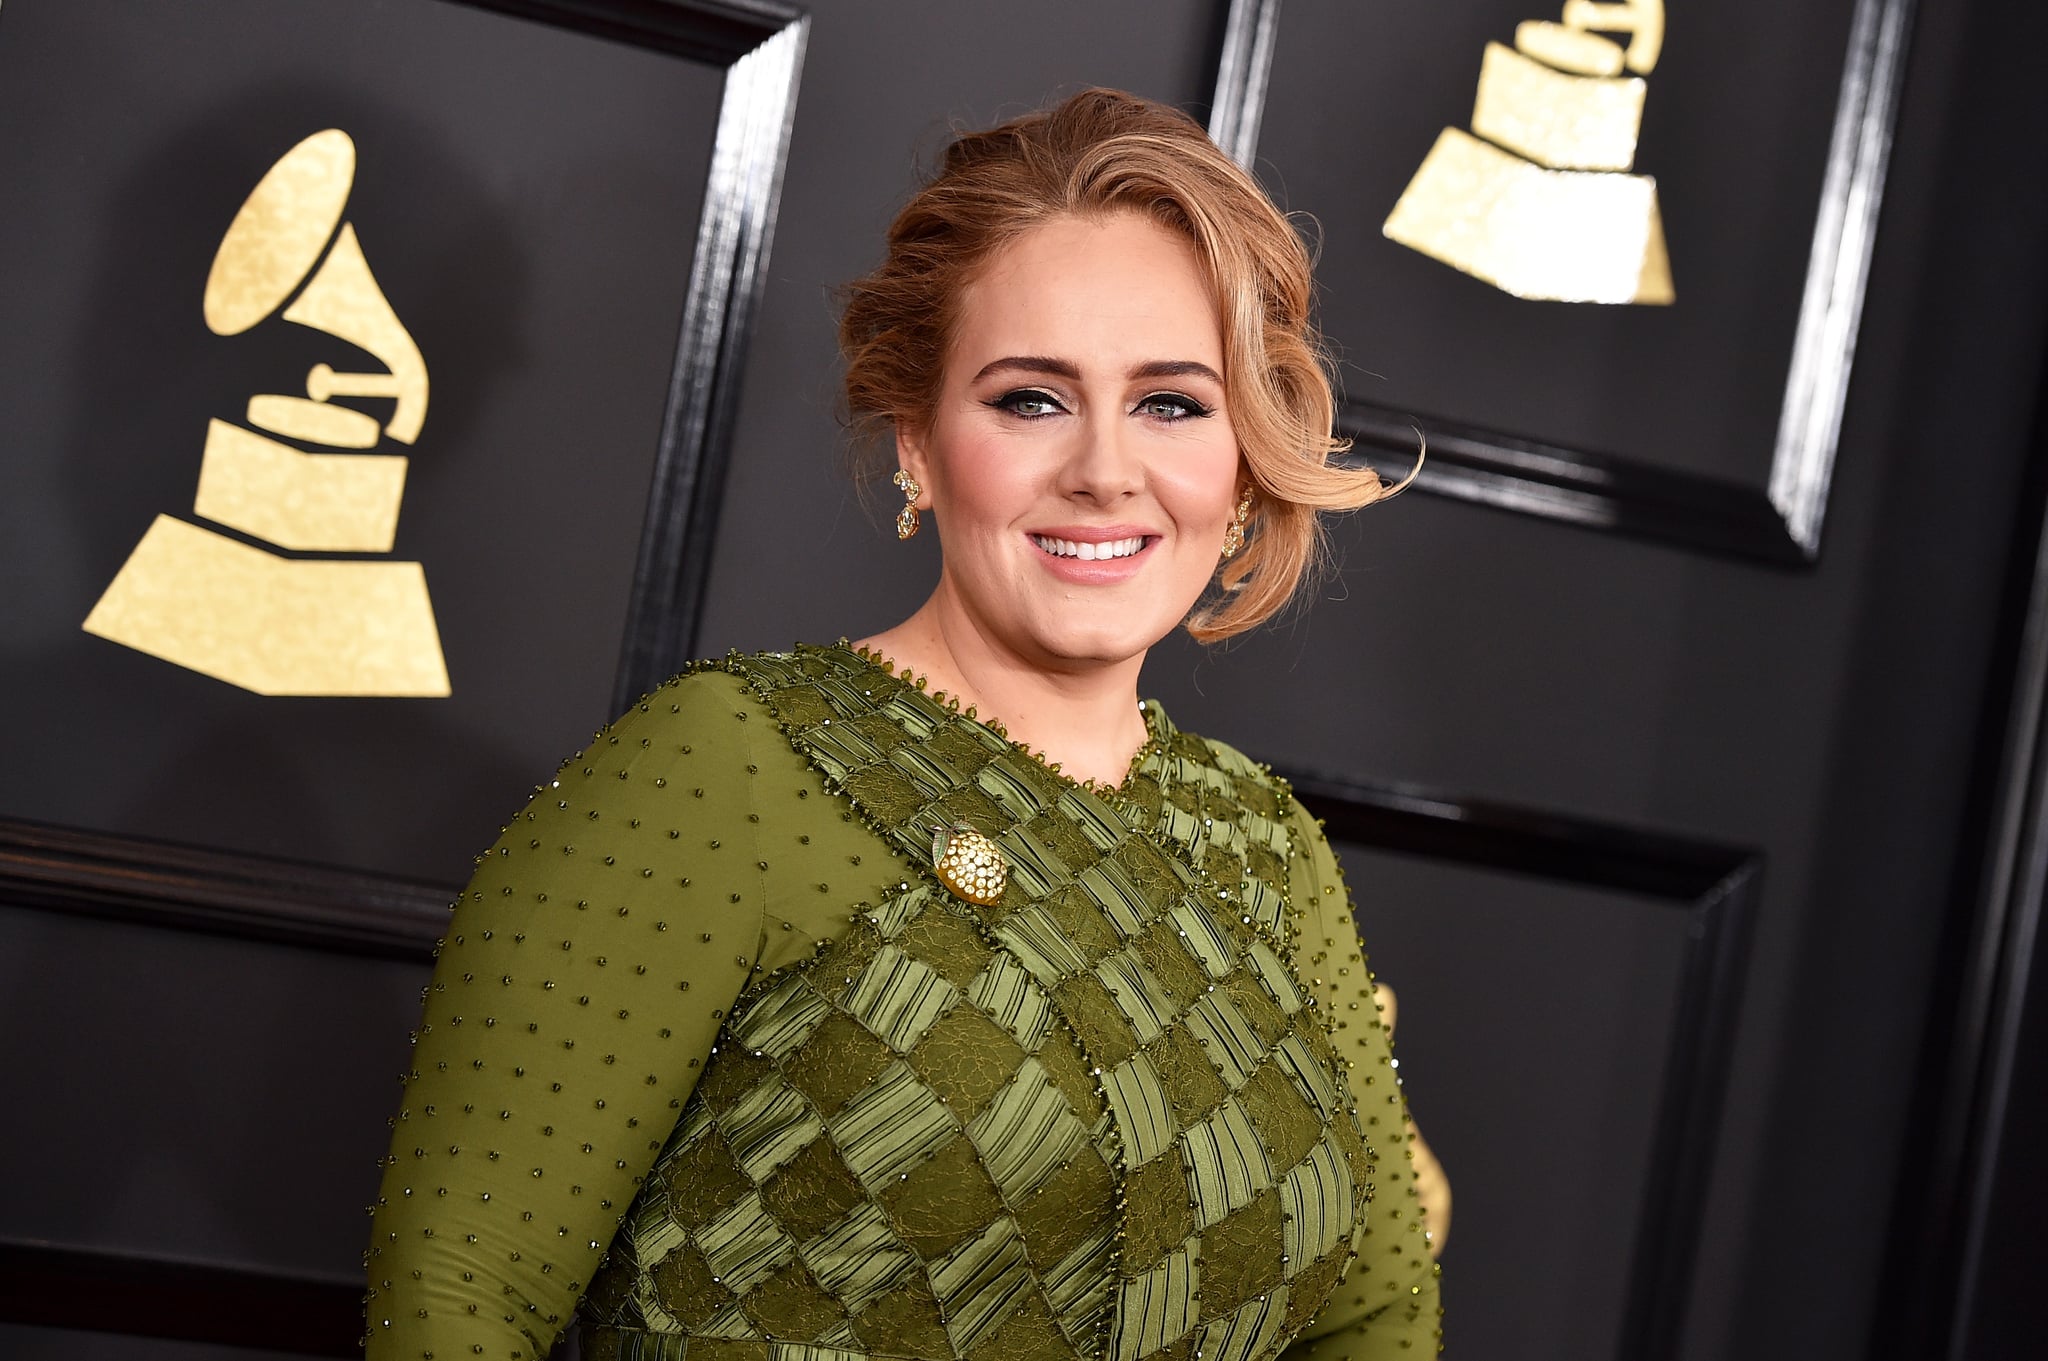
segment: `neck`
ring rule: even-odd
[[[1121,783],[1148,735],[1138,704],[1137,683],[1145,654],[1113,661],[1028,656],[1006,645],[949,603],[944,586],[904,623],[860,641],[858,645],[919,676],[964,707],[973,705],[981,719],[1001,722],[1012,740],[1038,753],[1071,778],[1112,785]]]

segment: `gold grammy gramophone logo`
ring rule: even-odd
[[[1663,0],[1567,0],[1561,22],[1531,21],[1517,25],[1514,48],[1491,42],[1485,52],[1470,132],[1446,127],[1383,226],[1385,236],[1519,297],[1593,303],[1669,304],[1674,293],[1654,178],[1632,174],[1648,74],[1657,64],[1664,36]],[[1628,33],[1626,49],[1603,33]]]
[[[356,149],[346,132],[330,128],[303,140],[272,166],[241,206],[216,253],[204,290],[203,319],[221,337],[241,334],[273,315],[355,345],[382,363],[389,372],[345,372],[320,362],[308,372],[305,395],[261,394],[250,397],[243,426],[213,418],[206,432],[194,516],[297,553],[390,554],[409,460],[401,454],[312,450],[372,451],[385,438],[410,446],[420,433],[429,400],[424,358],[375,281],[344,210],[354,181]],[[447,696],[450,686],[422,566],[390,559],[287,557],[171,515],[158,515],[84,623],[87,632],[265,695]],[[390,399],[387,421],[330,400],[339,397]]]

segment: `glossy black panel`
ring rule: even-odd
[[[1656,899],[1340,844],[1336,846],[1358,904],[1358,921],[1376,976],[1399,996],[1395,1050],[1405,1096],[1454,1189],[1455,1209],[1443,1259],[1446,1336],[1453,1353],[1531,1361],[1586,1361],[1617,1356],[1638,1244],[1633,1231],[1650,1181],[1654,1133],[1686,942],[1688,914]],[[1359,1090],[1362,1113],[1383,1109],[1381,1088]]]
[[[0,1127],[0,1157],[19,1170],[0,1208],[0,1243],[38,1245],[39,1260],[10,1256],[0,1320],[58,1323],[66,1318],[47,1301],[101,1297],[101,1306],[69,1315],[70,1324],[179,1337],[225,1339],[297,1351],[308,1339],[284,1308],[292,1299],[329,1300],[320,1318],[349,1320],[332,1305],[336,1286],[356,1297],[366,1206],[373,1198],[427,969],[425,961],[403,962],[30,911],[0,911],[0,1064],[32,1117]],[[239,1321],[225,1301],[247,1292],[253,1309]],[[35,1289],[15,1288],[32,1271]],[[179,1263],[206,1269],[187,1277]]]
[[[0,700],[38,718],[6,741],[11,768],[37,772],[0,797],[0,816],[339,866],[394,877],[455,878],[532,784],[687,650],[712,533],[753,301],[765,268],[804,28],[788,5],[625,5],[595,30],[596,3],[550,10],[550,24],[438,0],[364,8],[350,3],[180,5],[16,0],[0,27],[0,169],[19,190],[0,211],[0,254],[12,264],[0,343],[6,500],[35,509],[9,537],[7,570],[34,582],[0,625]],[[425,355],[433,402],[410,458],[394,553],[422,565],[453,690],[448,698],[259,695],[82,632],[80,624],[156,516],[189,517],[209,418],[238,419],[251,392],[292,392],[339,342],[276,318],[231,338],[209,334],[199,306],[213,251],[241,199],[284,149],[321,127],[342,127],[358,144],[350,216],[376,279]]]
[[[1897,1326],[1881,1335],[1872,1354],[1882,1361],[2000,1361],[2034,1354],[2048,1316],[2038,1274],[2048,1255],[2048,1180],[2039,1153],[2048,1134],[2048,962],[2041,931],[2048,914],[2048,384],[2036,409],[2027,484],[2017,502],[2017,541],[2034,545],[2032,561],[2016,557],[2004,595],[2004,619],[1978,747],[1976,788],[1963,814],[1977,857],[1961,869],[1917,1079],[1917,1099],[1933,1116],[1919,1156],[1901,1170],[1886,1266],[1887,1290],[1905,1301]]]
[[[1486,1326],[1535,1329],[1525,1335],[1568,1348],[1556,1355],[1610,1355],[1622,1361],[1663,1361],[1679,1354],[1704,1222],[1762,865],[1760,856],[1740,848],[1606,824],[1556,813],[1296,771],[1291,777],[1298,794],[1335,840],[1412,857],[1434,865],[1502,870],[1561,885],[1632,893],[1678,915],[1675,965],[1664,970],[1661,999],[1633,1004],[1637,1016],[1670,1015],[1653,1109],[1643,1122],[1640,1182],[1623,1177],[1631,1193],[1603,1229],[1619,1234],[1622,1220],[1632,1221],[1625,1282],[1611,1312],[1589,1302],[1570,1321],[1488,1312]],[[1512,933],[1497,922],[1452,942],[1431,922],[1410,933],[1434,963],[1422,973],[1434,983],[1498,952]],[[1628,953],[1624,932],[1603,940],[1596,931],[1580,948],[1560,948],[1548,964],[1555,971]],[[1528,1023],[1537,1027],[1576,1014],[1562,998],[1549,1010],[1527,997],[1505,1001],[1496,1021],[1505,1030],[1517,1005],[1533,1010]],[[1583,1038],[1559,1047],[1559,1085],[1585,1080],[1585,1073],[1562,1071],[1585,1060]],[[1513,1255],[1502,1243],[1491,1261],[1506,1287]],[[1448,1070],[1462,1072],[1479,1061],[1475,1052],[1449,1061]],[[1425,879],[1412,892],[1425,903],[1440,895]],[[1565,1177],[1565,1195],[1586,1195],[1584,1180]],[[1462,1016],[1458,1031],[1469,1040],[1476,1032]],[[1524,1306],[1543,1312],[1538,1292]],[[1362,924],[1376,896],[1365,894]],[[1461,1128],[1484,1114],[1469,1110]],[[1464,1091],[1497,1090],[1483,1082]],[[1572,1351],[1596,1343],[1599,1352]]]
[[[1212,123],[1239,159],[1258,168],[1284,204],[1319,219],[1330,328],[1353,392],[1340,425],[1397,475],[1414,460],[1414,425],[1447,464],[1418,483],[1424,490],[1509,511],[1776,565],[1810,565],[1819,548],[1903,78],[1913,0],[1851,0],[1802,12],[1789,28],[1783,11],[1718,12],[1712,25],[1674,9],[1650,87],[1635,170],[1658,180],[1679,294],[1670,308],[1520,301],[1383,239],[1378,228],[1441,127],[1466,121],[1483,48],[1509,41],[1523,13],[1515,5],[1385,7],[1367,24],[1342,0],[1297,0],[1280,23],[1271,0],[1234,0],[1230,30],[1246,58],[1223,69]],[[1334,143],[1348,121],[1354,158],[1310,157],[1299,148]]]

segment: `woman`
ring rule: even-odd
[[[861,642],[710,663],[653,692],[557,773],[479,862],[440,953],[375,1215],[368,1302],[370,1356],[542,1358],[578,1308],[589,1355],[674,1361],[854,1361],[858,1358],[1367,1358],[1436,1345],[1436,1285],[1403,1104],[1338,868],[1320,831],[1279,780],[1228,747],[1181,733],[1136,691],[1145,651],[1180,622],[1205,641],[1247,630],[1285,605],[1315,554],[1318,509],[1363,506],[1385,492],[1371,473],[1330,468],[1332,399],[1310,328],[1308,257],[1287,222],[1186,116],[1127,95],[1096,91],[957,143],[892,228],[886,263],[854,287],[841,326],[851,410],[894,453],[902,537],[935,520],[944,564],[933,596],[902,624]]]

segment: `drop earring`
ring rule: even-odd
[[[904,492],[906,502],[894,519],[898,540],[907,540],[915,535],[919,528],[919,514],[915,504],[922,491],[920,484],[907,470],[899,469],[892,479],[894,485]]]
[[[1248,485],[1234,512],[1224,535],[1220,556],[1226,560],[1235,556],[1242,548],[1246,540],[1246,528],[1250,514],[1254,492]]]

